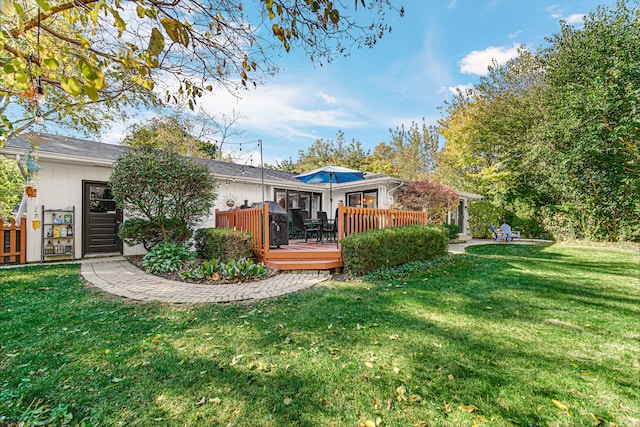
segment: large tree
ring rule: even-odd
[[[239,117],[236,113],[230,117],[224,116],[218,119],[199,109],[198,115],[185,111],[175,111],[169,114],[161,114],[144,123],[136,124],[130,126],[126,135],[120,144],[139,149],[160,148],[182,156],[221,159],[221,150],[227,138],[232,135],[237,135],[243,133],[233,128]]]
[[[537,157],[533,148],[544,113],[542,95],[544,86],[542,66],[535,53],[521,49],[517,57],[501,66],[494,64],[486,77],[482,77],[473,89],[458,93],[448,105],[445,116],[440,122],[440,132],[446,140],[445,149],[437,154],[438,170],[436,174],[437,179],[462,190],[479,192],[490,197],[499,204],[512,205],[516,199],[523,197],[534,198],[540,181],[534,172],[538,170]]]
[[[203,92],[221,86],[233,91],[255,84],[264,76],[278,70],[274,56],[278,48],[287,52],[292,48],[302,49],[314,62],[328,62],[338,55],[347,55],[353,47],[374,46],[378,38],[390,30],[384,21],[386,11],[395,9],[390,0],[357,1],[352,5],[326,0],[176,0],[171,2],[140,0],[125,2],[117,0],[3,0],[0,4],[0,68],[0,96],[26,106],[33,120],[39,115],[50,119],[63,110],[81,124],[90,124],[90,119],[76,112],[69,104],[83,107],[89,102],[107,105],[115,99],[122,101],[139,99],[128,94],[137,90],[166,94],[165,101],[184,101],[192,107]],[[0,138],[15,133],[16,128],[4,113]],[[47,101],[42,104],[41,93],[47,94]],[[85,115],[93,110],[80,108]]]
[[[406,179],[424,179],[430,176],[436,170],[436,157],[439,150],[439,138],[437,126],[428,126],[423,117],[421,125],[414,121],[408,126],[402,125],[394,129],[390,129],[391,139],[389,144],[391,157],[389,158],[393,166],[393,175]]]
[[[369,156],[369,152],[364,150],[360,142],[353,140],[349,143],[346,142],[344,132],[338,131],[336,140],[330,140],[318,139],[306,150],[299,150],[298,155],[298,159],[295,164],[295,170],[299,172],[305,172],[330,164],[361,170],[364,164],[366,156]]]
[[[595,239],[640,239],[640,176],[638,142],[640,135],[640,80],[637,73],[640,60],[640,7],[628,7],[629,1],[620,0],[615,10],[603,7],[585,17],[583,26],[578,28],[562,23],[561,32],[549,39],[549,47],[533,52],[521,51],[519,56],[505,65],[492,67],[488,76],[469,92],[459,95],[448,107],[440,125],[447,144],[438,159],[440,167],[437,174],[441,179],[462,189],[483,193],[490,200],[516,214],[515,209],[531,212],[532,208],[551,207],[538,212],[567,216],[580,236]]]
[[[561,32],[550,39],[551,46],[542,52],[546,71],[547,90],[545,94],[546,109],[543,150],[548,182],[558,201],[566,201],[574,211],[587,237],[607,236],[613,239],[620,237],[640,239],[640,6],[628,6],[626,1],[619,1],[616,10],[601,7],[586,18],[582,30],[562,24]]]

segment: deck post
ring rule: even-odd
[[[337,230],[337,234],[338,246],[340,241],[344,236],[345,230],[345,211],[343,202],[339,202],[338,207],[338,214],[336,218],[335,217],[335,221],[338,221],[337,226],[338,226]],[[334,226],[335,228],[335,223]]]
[[[269,250],[270,235],[269,234],[270,230],[269,229],[269,206],[267,202],[263,206],[263,219],[262,223],[263,233],[263,262],[268,260]]]

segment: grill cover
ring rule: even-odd
[[[270,247],[276,247],[282,245],[288,245],[289,241],[289,227],[288,222],[289,218],[287,213],[276,201],[266,201],[269,209],[269,243]],[[257,203],[253,205],[261,206],[262,205]]]

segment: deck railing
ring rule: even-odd
[[[408,225],[428,225],[428,212],[404,211],[391,208],[385,209],[378,209],[347,207],[340,203],[338,208],[336,220],[338,241],[346,236],[372,229]],[[254,237],[253,250],[258,257],[265,261],[269,259],[269,223],[263,225],[263,218],[269,218],[268,203],[263,208],[237,209],[228,211],[221,211],[216,209],[216,227],[228,227],[251,233]]]
[[[221,211],[216,209],[215,214],[216,228],[228,227],[251,233],[254,237],[253,248],[254,253],[262,254],[263,247],[262,208],[256,208],[242,209],[238,208],[228,211]]]
[[[22,218],[19,225],[17,225],[15,220],[11,220],[8,227],[1,218],[0,220],[0,264],[16,263],[21,264],[26,264],[26,219]]]
[[[413,225],[428,225],[428,211],[411,211],[397,210],[390,207],[386,209],[361,208],[344,206],[341,202],[338,208],[338,215],[336,219],[338,226],[338,239],[354,234],[360,233],[372,229],[378,229],[396,226]]]

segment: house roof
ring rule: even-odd
[[[120,155],[126,151],[128,147],[83,139],[37,132],[31,132],[22,136],[9,139],[1,149],[0,153],[8,155],[25,154],[33,144],[38,145],[38,156],[43,159],[67,163],[78,163],[110,167]],[[328,188],[330,184],[305,184],[294,178],[299,174],[284,171],[280,171],[216,160],[195,158],[190,159],[207,165],[212,174],[218,178],[226,180],[242,180],[260,183],[264,172],[264,181],[271,185],[310,190],[320,187]],[[364,180],[333,185],[344,189],[378,185],[396,185],[408,183],[408,180],[391,177],[381,173],[364,172]],[[455,190],[459,195],[473,199],[479,199],[483,196]]]
[[[32,132],[23,136],[10,139],[0,151],[6,154],[22,154],[29,150],[30,143],[38,145],[38,156],[44,159],[105,165],[112,165],[120,155],[129,149],[123,146],[57,135]],[[232,178],[256,180],[262,180],[262,168],[217,160],[192,158],[196,162],[206,164],[213,174],[222,178]],[[264,169],[264,178],[270,182],[279,181],[300,184],[295,178],[296,174],[288,172],[268,169]]]

